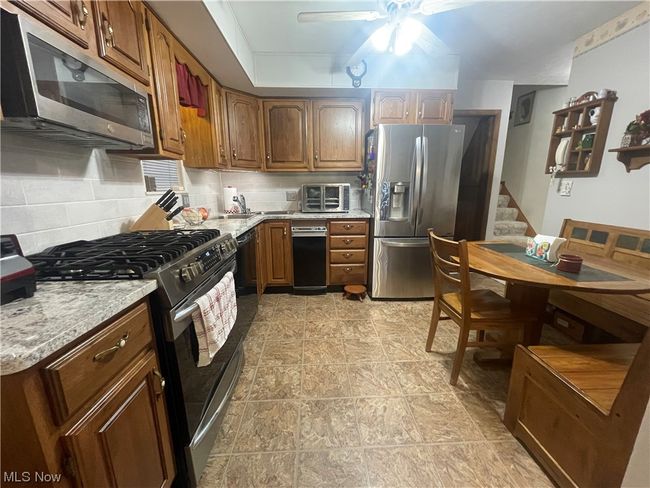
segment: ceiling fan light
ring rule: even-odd
[[[399,56],[409,53],[414,44],[420,36],[424,27],[422,23],[409,17],[403,20],[397,27],[393,49],[394,50],[394,54]]]
[[[393,26],[389,24],[387,24],[380,27],[371,35],[370,39],[374,48],[380,52],[384,52],[388,49],[392,35]]]

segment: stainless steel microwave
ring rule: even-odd
[[[2,125],[3,131],[22,132],[48,137],[53,140],[91,147],[118,149],[137,149],[154,146],[148,94],[122,73],[98,62],[83,51],[56,33],[23,15],[17,15],[1,10],[1,100],[4,118]]]
[[[318,212],[323,213],[348,212],[350,208],[350,184],[336,183],[338,184],[308,184],[302,185],[301,194],[302,192],[302,212]]]

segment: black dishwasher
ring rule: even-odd
[[[295,222],[292,226],[293,261],[294,273],[294,292],[298,294],[311,294],[326,293],[327,288],[326,281],[326,246],[327,230],[326,223],[321,221]]]

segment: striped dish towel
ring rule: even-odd
[[[233,272],[228,272],[217,285],[195,301],[199,308],[192,315],[195,331],[197,337],[199,354],[197,365],[199,367],[210,365],[213,357],[226,341],[236,319],[237,313],[236,293]]]

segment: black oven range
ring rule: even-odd
[[[150,231],[126,233],[89,241],[78,241],[53,247],[27,258],[33,263],[39,281],[72,280],[157,279],[158,291],[151,296],[152,313],[162,371],[167,380],[166,397],[174,444],[177,473],[174,486],[196,486],[212,449],[229,400],[244,363],[243,342],[257,309],[257,295],[254,287],[249,286],[237,271],[237,241],[229,234],[221,235],[217,229]],[[227,340],[208,366],[197,368],[196,363],[197,354],[196,339],[191,316],[196,307],[194,301],[218,283],[229,270],[236,278],[238,317]]]

